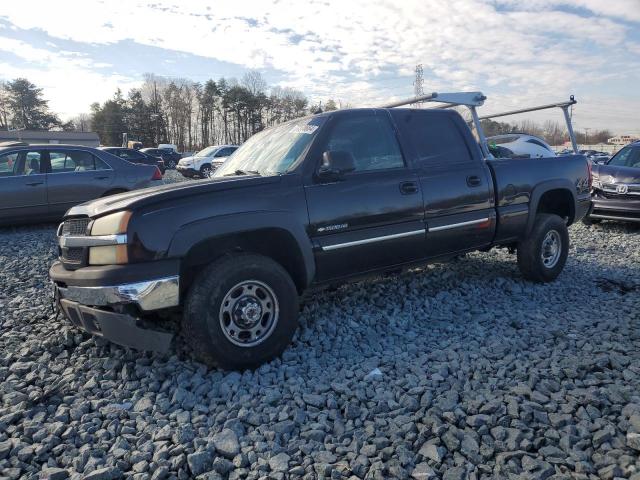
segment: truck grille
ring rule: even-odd
[[[70,248],[62,248],[62,258],[65,262],[76,263],[81,263],[84,258],[84,249],[80,247],[74,247]]]
[[[87,232],[87,228],[89,224],[90,220],[89,218],[80,218],[76,219],[69,219],[64,222],[62,228],[61,234],[69,236],[84,236]]]
[[[70,247],[68,248],[59,248],[59,256],[61,261],[68,266],[72,268],[78,268],[85,265],[86,253],[87,249],[82,247]],[[74,218],[65,220],[60,228],[59,233],[62,236],[86,236],[88,227],[91,219],[87,217],[82,218]]]
[[[618,199],[631,198],[637,200],[640,198],[640,185],[636,184],[623,184],[607,183],[603,183],[601,188],[602,194],[605,198]],[[620,192],[617,188],[622,187],[627,188],[625,193]]]

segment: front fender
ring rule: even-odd
[[[310,284],[315,275],[315,262],[311,242],[303,226],[293,220],[291,212],[285,211],[253,211],[255,212],[236,213],[199,220],[183,226],[174,236],[168,248],[168,257],[185,257],[191,248],[199,243],[229,235],[247,233],[262,229],[282,229],[292,236],[299,248],[304,264],[306,284]]]

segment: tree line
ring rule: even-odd
[[[330,99],[324,104],[311,104],[303,93],[290,88],[269,87],[259,72],[249,71],[239,80],[221,78],[200,83],[185,79],[169,79],[146,73],[142,86],[124,94],[118,88],[113,97],[104,102],[92,104],[89,112],[64,122],[50,110],[41,88],[23,78],[0,83],[0,130],[41,130],[96,131],[103,145],[121,145],[123,132],[128,134],[128,139],[142,142],[144,146],[154,146],[163,143],[176,144],[180,151],[190,151],[217,144],[240,144],[259,130],[311,113],[337,109],[336,101]],[[481,120],[486,136],[522,132],[544,138],[550,145],[561,145],[569,140],[567,130],[557,122],[547,121],[541,124],[529,120],[513,123],[488,120]],[[588,144],[604,143],[614,135],[608,130],[594,130],[587,132],[575,132],[579,143]]]
[[[81,114],[66,122],[50,111],[41,88],[22,78],[0,83],[0,130],[58,130],[93,131],[98,133],[102,145],[121,145],[123,133],[127,133],[128,139],[142,142],[146,147],[165,143],[175,144],[182,151],[199,149],[208,145],[223,144],[240,144],[256,132],[279,123],[316,112],[322,105],[312,105],[303,93],[292,88],[269,87],[259,72],[249,71],[239,80],[221,78],[200,83],[185,79],[169,79],[146,73],[142,87],[132,89],[125,94],[119,89],[105,102],[91,104],[89,113]],[[321,108],[326,111],[337,108],[335,101],[330,100]]]
[[[302,92],[289,88],[273,87],[269,88],[260,73],[252,71],[245,74],[241,80],[221,78],[200,83],[185,79],[168,79],[151,74],[147,74],[141,87],[130,90],[125,97],[119,89],[113,97],[102,104],[94,103],[91,107],[91,113],[83,118],[99,136],[104,145],[116,145],[122,143],[122,133],[127,132],[129,140],[138,140],[146,146],[168,143],[177,145],[179,150],[196,150],[208,145],[223,144],[240,144],[255,133],[273,125],[315,112],[319,109],[319,105],[312,105]],[[331,100],[322,109],[336,109],[335,102]]]
[[[558,122],[549,120],[542,123],[538,123],[530,120],[524,120],[520,122],[511,123],[494,121],[489,119],[481,120],[481,124],[487,137],[497,135],[513,133],[524,133],[542,138],[551,146],[558,146],[570,141],[569,135],[567,129]],[[595,130],[591,132],[585,131],[575,131],[577,142],[581,144],[592,145],[602,143],[606,143],[609,138],[614,137],[609,129]]]

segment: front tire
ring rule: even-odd
[[[528,238],[519,243],[517,251],[518,266],[524,277],[529,280],[542,283],[550,282],[556,279],[563,269],[568,255],[569,247],[569,237],[567,227],[563,219],[557,215],[549,214],[538,214],[531,232]]]
[[[280,355],[290,343],[298,324],[298,292],[290,276],[282,266],[270,258],[252,254],[243,254],[224,257],[212,263],[197,276],[187,296],[182,324],[185,339],[197,358],[210,366],[219,366],[230,369],[254,368]]]
[[[177,164],[176,163],[174,160],[168,160],[166,163],[166,167],[169,169],[175,169]]]
[[[212,170],[210,165],[205,165],[201,167],[200,171],[200,175],[202,179],[210,178],[211,174],[211,170]]]

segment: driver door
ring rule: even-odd
[[[365,110],[336,115],[328,126],[328,134],[322,139],[320,152],[337,151],[351,153],[355,162],[355,170],[336,180],[324,180],[316,174],[304,185],[310,222],[309,234],[314,244],[318,281],[324,281],[404,263],[423,257],[425,234],[423,199],[417,174],[405,161],[392,125],[387,115]]]

